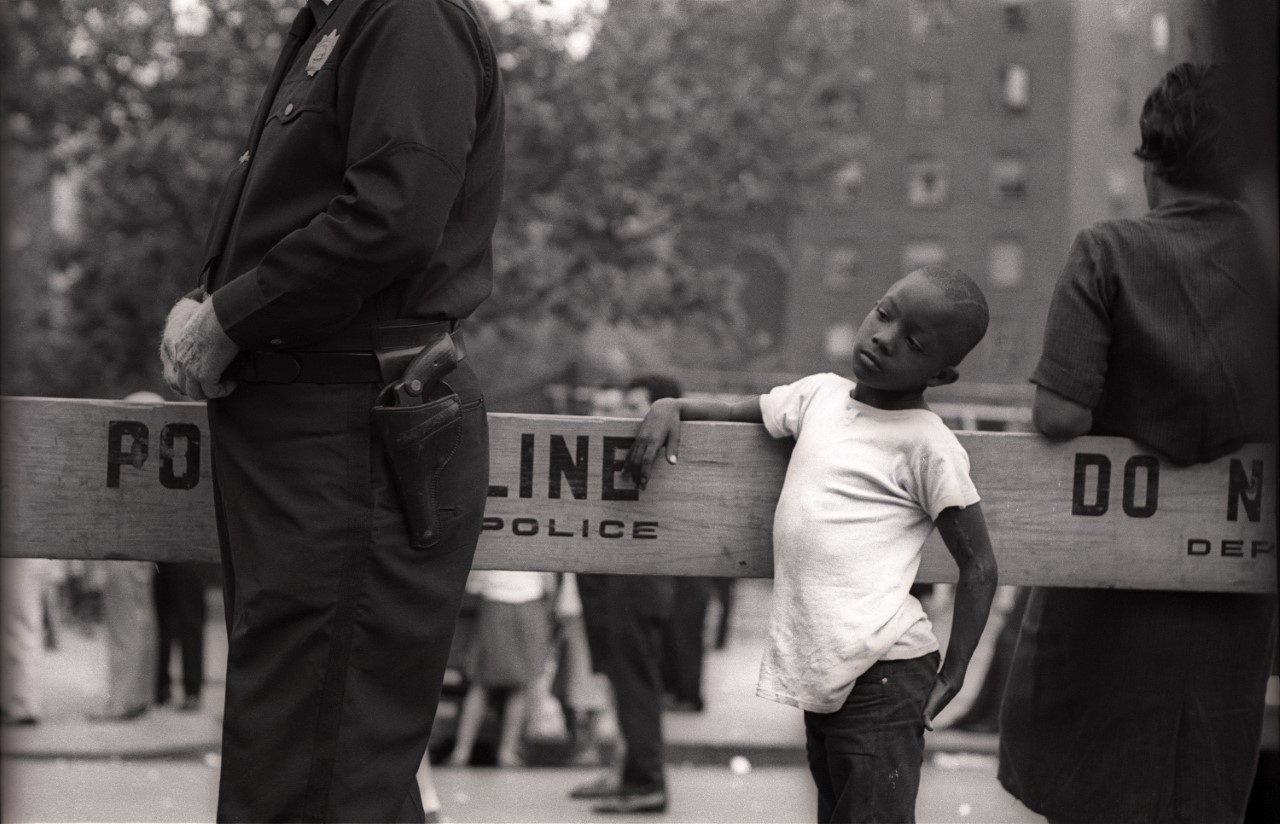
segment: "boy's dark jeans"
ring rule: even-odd
[[[915,659],[879,661],[858,678],[843,707],[831,713],[804,712],[809,767],[818,789],[818,824],[841,822],[914,822],[924,743],[923,708],[936,679],[941,657],[935,652]]]

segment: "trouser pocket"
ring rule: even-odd
[[[386,451],[392,471],[391,475],[398,494],[413,548],[424,549],[432,547],[440,540],[441,523],[436,501],[436,481],[456,451],[461,437],[462,411],[459,396],[455,393],[417,406],[403,407],[375,406],[372,411],[372,423]]]

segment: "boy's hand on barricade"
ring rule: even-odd
[[[950,682],[944,674],[940,672],[924,706],[924,724],[926,729],[930,731],[934,729],[933,721],[959,692],[963,684]]]
[[[646,488],[654,461],[661,450],[666,449],[667,463],[676,464],[680,438],[680,407],[676,399],[660,399],[654,403],[641,423],[627,457],[624,468],[638,488],[642,490]]]

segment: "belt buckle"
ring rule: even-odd
[[[285,384],[294,382],[301,376],[303,368],[299,359],[289,352],[256,351],[254,355],[254,371],[257,382]]]

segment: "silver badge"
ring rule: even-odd
[[[318,72],[334,49],[339,36],[336,28],[319,41],[310,56],[306,66],[306,72],[308,76],[313,76]]]

